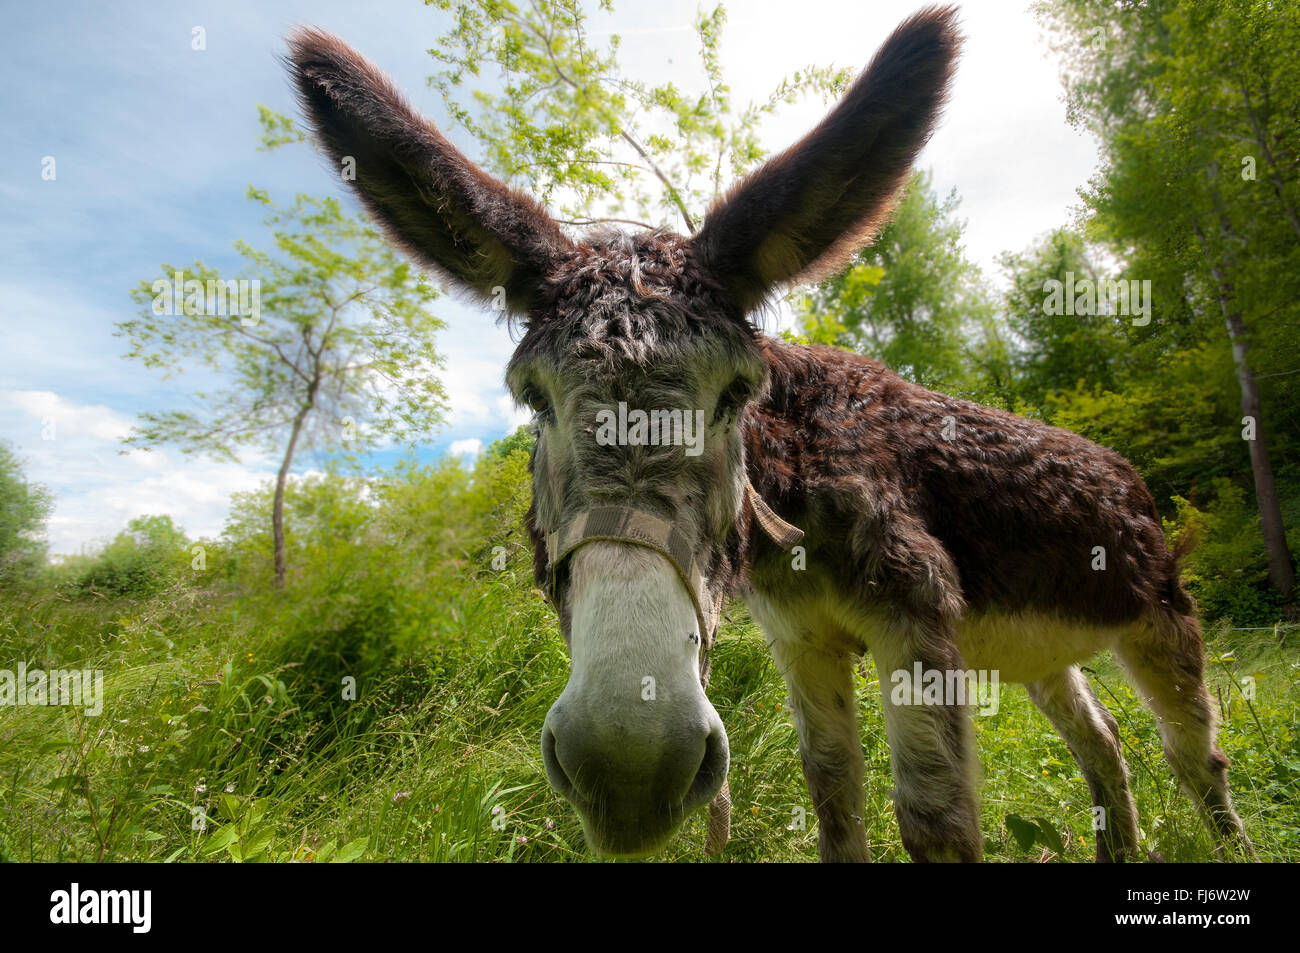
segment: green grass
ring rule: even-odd
[[[568,664],[554,618],[535,591],[512,572],[476,576],[449,564],[432,580],[383,575],[369,562],[278,595],[182,585],[138,602],[38,595],[0,605],[0,665],[103,669],[106,707],[98,718],[64,707],[0,707],[0,856],[9,861],[211,861],[215,860],[590,861],[575,814],[546,784],[538,750],[543,717],[566,683]],[[733,839],[718,861],[815,861],[816,823],[800,768],[782,680],[744,609],[735,606],[716,651],[710,695],[732,742]],[[1237,804],[1262,860],[1300,861],[1300,737],[1297,733],[1297,649],[1280,646],[1271,632],[1209,634],[1211,691],[1224,705],[1221,744],[1233,762],[1231,780]],[[1093,853],[1088,791],[1066,747],[1018,686],[1005,686],[997,715],[975,719],[982,765],[983,829],[989,861],[1091,861]],[[1162,759],[1154,723],[1108,658],[1091,667],[1095,688],[1120,722],[1146,847],[1173,861],[1212,860],[1214,849]],[[905,861],[889,795],[892,785],[875,669],[868,658],[858,669],[861,734],[867,761],[867,829],[874,859]],[[658,860],[702,861],[706,816],[700,810]],[[1040,822],[1055,835],[1024,849],[1007,828],[1009,814]],[[1233,680],[1253,676],[1257,697],[1248,704]],[[356,678],[356,700],[343,698],[347,676]]]

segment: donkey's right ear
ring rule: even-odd
[[[288,38],[288,63],[303,109],[323,146],[338,168],[351,167],[356,174],[351,183],[363,203],[388,236],[440,276],[487,301],[504,304],[515,313],[524,313],[535,302],[543,280],[557,261],[569,253],[573,245],[539,203],[483,172],[405,102],[401,94],[379,70],[333,35],[313,28],[298,28]]]

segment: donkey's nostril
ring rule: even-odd
[[[729,765],[729,747],[725,732],[720,726],[713,729],[706,739],[705,751],[694,780],[684,799],[683,809],[689,811],[712,800],[720,789],[726,778]]]
[[[543,764],[548,780],[554,789],[563,796],[571,796],[574,792],[574,787],[563,767],[556,751],[557,740],[549,718],[544,726],[542,736],[542,750]]]

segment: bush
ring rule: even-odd
[[[89,562],[78,561],[70,564],[74,590],[80,593],[96,593],[108,596],[147,596],[160,591],[179,576],[189,564],[189,541],[182,530],[173,524],[169,515],[136,517],[101,552],[91,557]]]
[[[1166,530],[1176,542],[1189,539],[1195,542],[1185,562],[1185,583],[1207,621],[1228,620],[1239,626],[1269,625],[1280,616],[1280,600],[1269,584],[1267,555],[1263,546],[1259,515],[1242,488],[1223,477],[1211,483],[1211,500],[1202,511],[1180,495],[1173,497],[1178,512],[1175,521],[1165,521]]]
[[[21,462],[9,445],[0,442],[0,589],[9,589],[29,583],[36,578],[45,561],[46,545],[43,539],[44,524],[52,508],[52,498],[47,488],[38,484],[29,484],[22,473]]]

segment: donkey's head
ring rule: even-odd
[[[569,682],[547,717],[541,746],[549,781],[577,807],[591,847],[608,855],[650,854],[668,842],[687,813],[713,799],[726,778],[729,752],[724,728],[702,688],[721,600],[741,567],[751,510],[740,419],[767,385],[767,368],[749,315],[776,289],[835,271],[865,242],[887,214],[942,106],[958,42],[951,8],[921,12],[898,28],[832,112],[806,138],[753,173],[712,209],[697,234],[597,232],[574,242],[536,202],[482,172],[408,105],[382,74],[333,36],[301,29],[290,40],[291,67],[306,112],[322,145],[336,160],[355,159],[353,187],[386,234],[449,284],[516,314],[526,329],[506,373],[514,398],[535,410],[538,438],[533,464],[533,526],[538,581],[557,608],[573,662]]]

